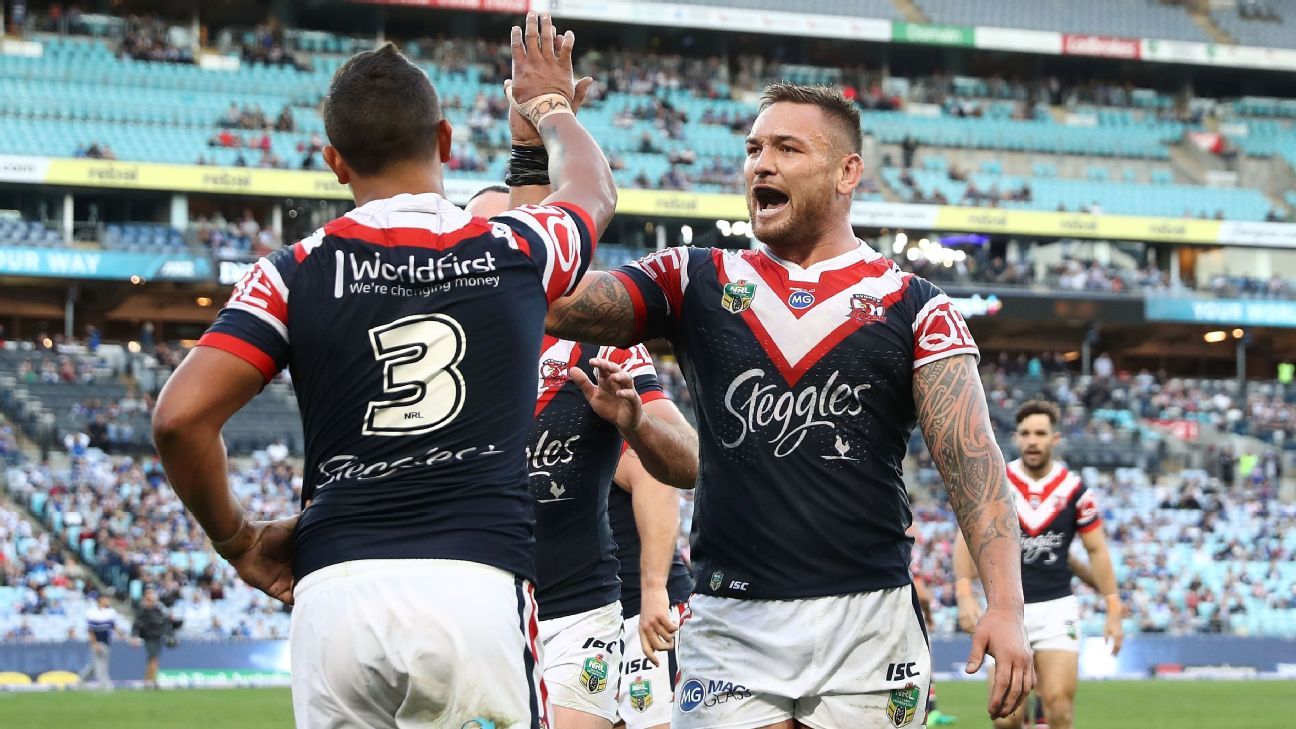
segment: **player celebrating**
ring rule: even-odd
[[[553,709],[554,729],[608,729],[616,717],[623,622],[617,559],[609,519],[609,488],[614,474],[630,468],[618,465],[618,457],[639,462],[631,455],[621,456],[623,439],[653,456],[651,462],[662,470],[659,475],[684,488],[692,485],[697,473],[697,436],[662,390],[650,357],[641,344],[627,350],[580,344],[545,336],[539,361],[536,418],[528,448],[531,489],[536,501],[537,600],[544,657],[543,673]],[[509,189],[493,186],[476,194],[466,210],[485,217],[509,208]],[[549,189],[546,177],[532,177],[519,194],[534,194],[530,187]],[[653,517],[664,520],[679,514],[657,511]],[[530,126],[514,113],[513,128]]]
[[[1072,729],[1077,684],[1079,644],[1079,607],[1071,589],[1072,567],[1067,555],[1077,532],[1088,554],[1093,581],[1106,600],[1107,616],[1104,634],[1111,643],[1113,656],[1119,653],[1123,638],[1121,619],[1123,610],[1094,495],[1086,487],[1079,476],[1052,458],[1060,439],[1058,407],[1045,401],[1028,401],[1017,410],[1015,439],[1022,457],[1008,464],[1007,471],[1023,532],[1020,557],[1028,637],[1031,644],[1045,714],[1050,729]],[[965,542],[959,540],[955,553],[956,590],[961,622],[967,625],[979,618],[980,608],[970,586],[975,571]],[[1021,711],[993,722],[1000,729],[1019,729],[1022,725]]]
[[[615,190],[606,159],[572,114],[571,33],[556,39],[551,21],[528,15],[525,31],[512,29],[514,99],[538,129],[550,156],[556,190],[547,205],[511,211],[489,221],[471,216],[443,199],[442,164],[451,152],[451,132],[428,77],[390,46],[353,56],[334,76],[323,111],[329,142],[323,156],[341,184],[348,184],[359,207],[310,236],[259,261],[240,283],[216,322],[163,389],[153,420],[156,441],[171,483],[223,555],[249,584],[295,606],[290,641],[295,716],[300,727],[459,727],[486,718],[501,729],[536,729],[547,722],[547,700],[538,677],[531,500],[527,489],[525,448],[534,409],[534,378],[517,362],[536,361],[548,302],[571,290],[586,269],[596,238],[614,212]],[[250,521],[228,486],[221,426],[282,368],[290,367],[306,438],[305,510],[297,517],[271,522]]]
[[[693,548],[697,581],[679,637],[680,678],[672,727],[793,727],[868,729],[922,724],[922,703],[930,678],[930,657],[908,570],[911,541],[903,535],[910,518],[900,473],[908,435],[918,421],[948,486],[951,503],[986,580],[991,605],[978,625],[967,670],[976,671],[986,650],[997,658],[995,692],[987,707],[994,717],[1010,714],[1033,685],[1033,671],[1022,628],[1018,527],[976,366],[977,349],[957,309],[935,286],[896,267],[855,237],[850,225],[850,200],[863,172],[858,108],[834,89],[780,84],[768,87],[746,145],[746,197],[759,249],[739,252],[685,248],[665,250],[614,272],[593,274],[576,294],[551,308],[548,330],[555,336],[621,346],[657,336],[670,337],[696,402],[702,452]]]

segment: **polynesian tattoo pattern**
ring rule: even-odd
[[[1015,566],[1019,557],[1019,521],[1007,486],[1004,458],[995,440],[984,393],[972,355],[960,355],[936,361],[919,368],[915,373],[913,386],[919,421],[929,450],[946,484],[949,500],[972,553],[979,566],[1008,542],[1012,550],[1001,553]]]
[[[555,303],[550,309],[546,327],[549,334],[568,340],[623,347],[637,343],[634,305],[624,285],[608,272],[590,272],[585,276],[584,283],[573,296]]]

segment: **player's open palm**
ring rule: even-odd
[[[575,84],[572,67],[572,51],[574,44],[574,35],[570,30],[558,39],[552,21],[548,14],[538,16],[533,12],[527,14],[524,29],[513,27],[510,40],[512,52],[512,72],[511,95],[522,115],[533,122],[557,104],[565,104],[569,109],[575,96]],[[543,108],[531,108],[533,103],[547,106]]]
[[[278,520],[249,522],[247,526],[248,536],[239,542],[246,545],[237,552],[225,555],[227,559],[246,583],[287,604],[293,604],[293,537],[299,514]]]
[[[574,367],[568,372],[571,379],[577,383],[593,410],[602,418],[612,423],[623,433],[635,430],[640,424],[643,414],[643,401],[634,386],[633,378],[614,362],[600,358],[593,358],[589,363],[597,369],[598,383],[594,383],[584,371]]]
[[[973,635],[972,647],[965,670],[969,674],[976,673],[980,668],[987,653],[995,659],[994,676],[988,708],[991,718],[1003,718],[1014,712],[1035,685],[1033,659],[1020,612],[991,607],[980,617]]]
[[[675,635],[679,627],[675,611],[671,609],[668,593],[665,589],[644,590],[642,595],[639,627],[639,635],[644,655],[655,665],[660,665],[657,652],[670,650],[673,645]]]

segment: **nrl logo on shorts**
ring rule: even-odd
[[[629,686],[629,695],[631,707],[635,710],[642,713],[653,703],[651,681],[644,680],[640,678],[636,678]]]
[[[915,717],[921,694],[920,689],[911,683],[904,688],[891,690],[886,710],[888,718],[895,727],[903,727],[909,725]]]
[[[756,288],[756,284],[743,281],[724,284],[721,304],[723,309],[734,314],[742,313],[750,308]]]
[[[880,299],[864,294],[856,294],[851,297],[849,317],[864,324],[869,324],[884,321],[886,317],[886,308]]]
[[[569,377],[567,373],[569,365],[565,362],[557,360],[544,360],[540,366],[540,373],[546,388],[555,388],[560,387],[568,381]]]
[[[720,570],[712,573],[709,583],[709,586],[712,591],[718,590],[723,580],[723,574]]]
[[[604,691],[607,686],[607,679],[609,670],[607,662],[603,658],[601,653],[594,657],[588,658],[584,661],[582,672],[579,679],[581,683],[591,693],[598,693]]]

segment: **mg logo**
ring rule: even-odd
[[[803,290],[797,290],[790,293],[788,297],[788,305],[792,308],[798,310],[803,310],[808,308],[813,305],[815,301],[815,297],[812,292]]]
[[[683,685],[680,690],[680,696],[679,701],[681,710],[686,713],[694,710],[703,703],[705,695],[705,688],[702,682],[697,679],[689,679]]]

